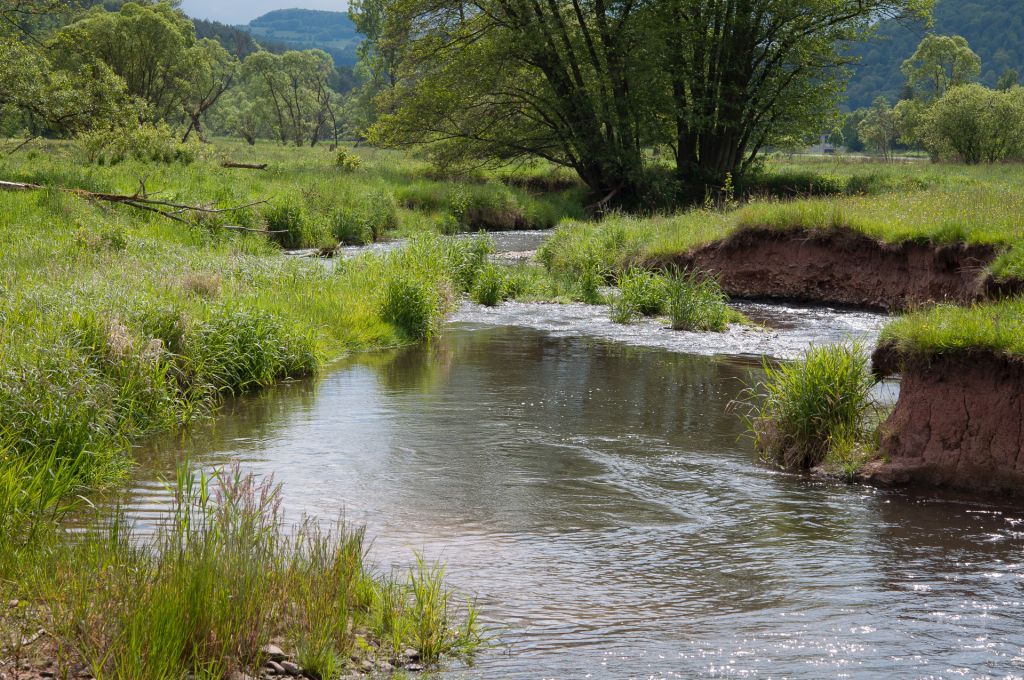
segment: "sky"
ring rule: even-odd
[[[246,24],[253,19],[275,9],[299,8],[344,11],[348,5],[344,0],[183,0],[180,7],[191,17],[218,21],[230,24]]]

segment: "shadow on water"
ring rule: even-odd
[[[479,325],[470,330],[454,326],[432,345],[346,359],[319,380],[287,384],[231,404],[226,417],[145,449],[128,507],[144,523],[164,499],[154,480],[169,473],[182,454],[207,467],[234,458],[283,482],[287,510],[330,518],[341,512],[374,535],[373,557],[384,567],[408,564],[415,549],[447,562],[451,583],[464,593],[476,594],[506,653],[488,653],[475,668],[451,670],[452,677],[664,677],[780,675],[792,677],[956,675],[956,669],[1002,676],[1024,673],[1024,553],[1024,512],[967,499],[919,496],[801,478],[756,465],[738,419],[725,410],[759,367],[752,360],[684,354],[521,328]]]

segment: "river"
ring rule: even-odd
[[[760,372],[760,354],[789,358],[812,342],[856,336],[872,344],[882,319],[873,315],[747,304],[743,311],[772,325],[771,330],[735,329],[726,335],[673,333],[656,323],[624,328],[605,321],[606,312],[592,306],[508,305],[492,310],[466,305],[431,345],[347,358],[317,380],[289,383],[232,403],[218,420],[143,450],[129,511],[145,525],[167,500],[158,482],[187,451],[194,462],[208,466],[234,459],[283,483],[285,508],[296,518],[303,512],[366,524],[374,541],[370,554],[383,570],[410,564],[415,550],[447,564],[450,585],[476,599],[496,643],[471,666],[450,668],[442,675],[453,678],[932,677],[1024,677],[1024,509],[965,497],[892,491],[788,474],[758,464],[731,403]],[[880,388],[880,399],[892,399],[896,387]]]

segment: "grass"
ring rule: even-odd
[[[155,163],[130,159],[109,166],[88,162],[83,151],[71,143],[49,142],[0,159],[0,179],[111,193],[134,193],[141,183],[162,198],[190,204],[240,206],[263,200],[269,203],[207,217],[203,223],[211,230],[225,224],[285,231],[277,237],[287,248],[318,248],[342,242],[362,243],[429,231],[435,233],[485,229],[550,228],[564,218],[583,218],[585,192],[578,185],[536,182],[537,170],[528,168],[458,177],[437,176],[428,164],[403,153],[360,147],[343,147],[348,161],[338,165],[338,153],[323,148],[299,149],[263,142],[251,147],[239,141],[221,139],[202,149],[194,163]],[[221,160],[269,164],[266,171],[221,168]]]
[[[552,270],[572,272],[584,263],[596,260],[611,277],[633,266],[665,261],[691,249],[719,240],[742,229],[811,230],[849,229],[889,243],[928,242],[939,244],[970,243],[996,246],[1004,251],[989,267],[995,279],[1024,278],[1024,198],[1018,188],[1024,179],[1024,167],[1017,165],[978,167],[920,164],[888,166],[830,161],[801,161],[799,165],[783,162],[769,162],[768,171],[775,174],[806,173],[837,177],[836,183],[864,185],[864,192],[844,190],[836,196],[799,197],[784,201],[773,198],[756,198],[733,210],[695,209],[671,215],[642,217],[621,214],[608,217],[597,226],[572,220],[559,227],[540,253],[543,262]]]
[[[367,255],[332,265],[280,255],[280,245],[307,245],[332,204],[318,192],[333,181],[308,182],[315,190],[285,191],[272,202],[183,224],[126,207],[92,203],[64,191],[0,192],[0,601],[28,601],[28,609],[0,615],[4,635],[24,625],[47,630],[57,659],[84,661],[98,678],[223,677],[228,671],[258,663],[257,642],[276,636],[287,640],[303,663],[326,677],[385,638],[403,650],[414,647],[423,661],[461,652],[473,636],[450,632],[454,607],[440,583],[442,572],[430,565],[398,581],[370,576],[362,561],[362,536],[345,527],[330,535],[305,524],[296,536],[283,529],[275,509],[264,503],[224,510],[192,485],[156,541],[135,537],[117,516],[100,516],[107,533],[70,534],[57,524],[71,498],[118,483],[131,463],[130,445],[155,432],[172,430],[214,414],[224,397],[317,372],[329,360],[346,352],[392,346],[428,337],[457,299],[475,284],[491,247],[485,239],[450,240],[419,223],[407,247],[382,255]],[[133,191],[128,178],[137,171],[149,186],[176,187],[169,200],[238,203],[323,171],[319,158],[306,169],[230,174],[211,161],[192,165],[134,165],[129,160],[114,167],[73,165],[62,144],[30,157],[2,160],[2,176],[106,191]],[[304,151],[267,149],[270,162],[302,167]],[[258,229],[267,224],[281,235],[221,229],[226,222]],[[352,578],[354,592],[337,590]],[[343,176],[356,177],[370,162]]]
[[[857,343],[812,347],[801,360],[776,366],[766,361],[764,365],[765,379],[748,388],[742,400],[749,408],[747,422],[757,448],[764,460],[792,470],[806,470],[824,463],[835,466],[849,473],[866,462],[866,451],[870,450],[871,431],[869,414],[873,406],[871,392],[874,382],[864,348]]]
[[[149,680],[160,678],[224,678],[236,671],[256,673],[266,659],[265,647],[272,642],[291,652],[307,674],[327,680],[367,660],[405,665],[411,648],[419,662],[430,667],[443,657],[469,657],[482,642],[472,603],[458,604],[443,584],[444,570],[421,559],[407,574],[379,575],[367,562],[364,532],[340,522],[329,528],[309,518],[289,528],[280,509],[279,487],[229,467],[207,478],[185,466],[171,486],[176,498],[154,537],[135,536],[119,512],[101,515],[93,530],[73,536],[59,530],[44,532],[42,539],[20,544],[0,555],[0,586],[6,599],[17,598],[20,606],[0,612],[6,626],[20,630],[45,630],[59,677],[76,665],[84,665],[96,679]],[[6,658],[27,653],[23,650],[3,649]]]
[[[1024,299],[1018,298],[963,307],[943,305],[909,314],[890,321],[883,330],[879,343],[892,345],[902,354],[923,356],[983,351],[1015,357],[1024,357]]]

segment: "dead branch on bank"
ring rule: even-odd
[[[221,214],[267,203],[262,200],[238,206],[219,208],[202,205],[191,205],[153,198],[159,194],[146,191],[144,178],[140,183],[140,189],[131,195],[94,192],[78,188],[55,187],[56,190],[72,194],[90,201],[97,201],[130,206],[138,209],[155,213],[172,220],[183,223],[189,223],[180,216],[186,214],[201,215]],[[47,189],[44,185],[5,181],[0,181],[0,190],[11,191],[33,191]],[[263,233],[276,233],[255,229],[251,229]]]
[[[268,167],[267,163],[256,164],[235,162],[231,161],[223,161],[220,167],[227,168],[249,169],[254,170],[264,170]]]

